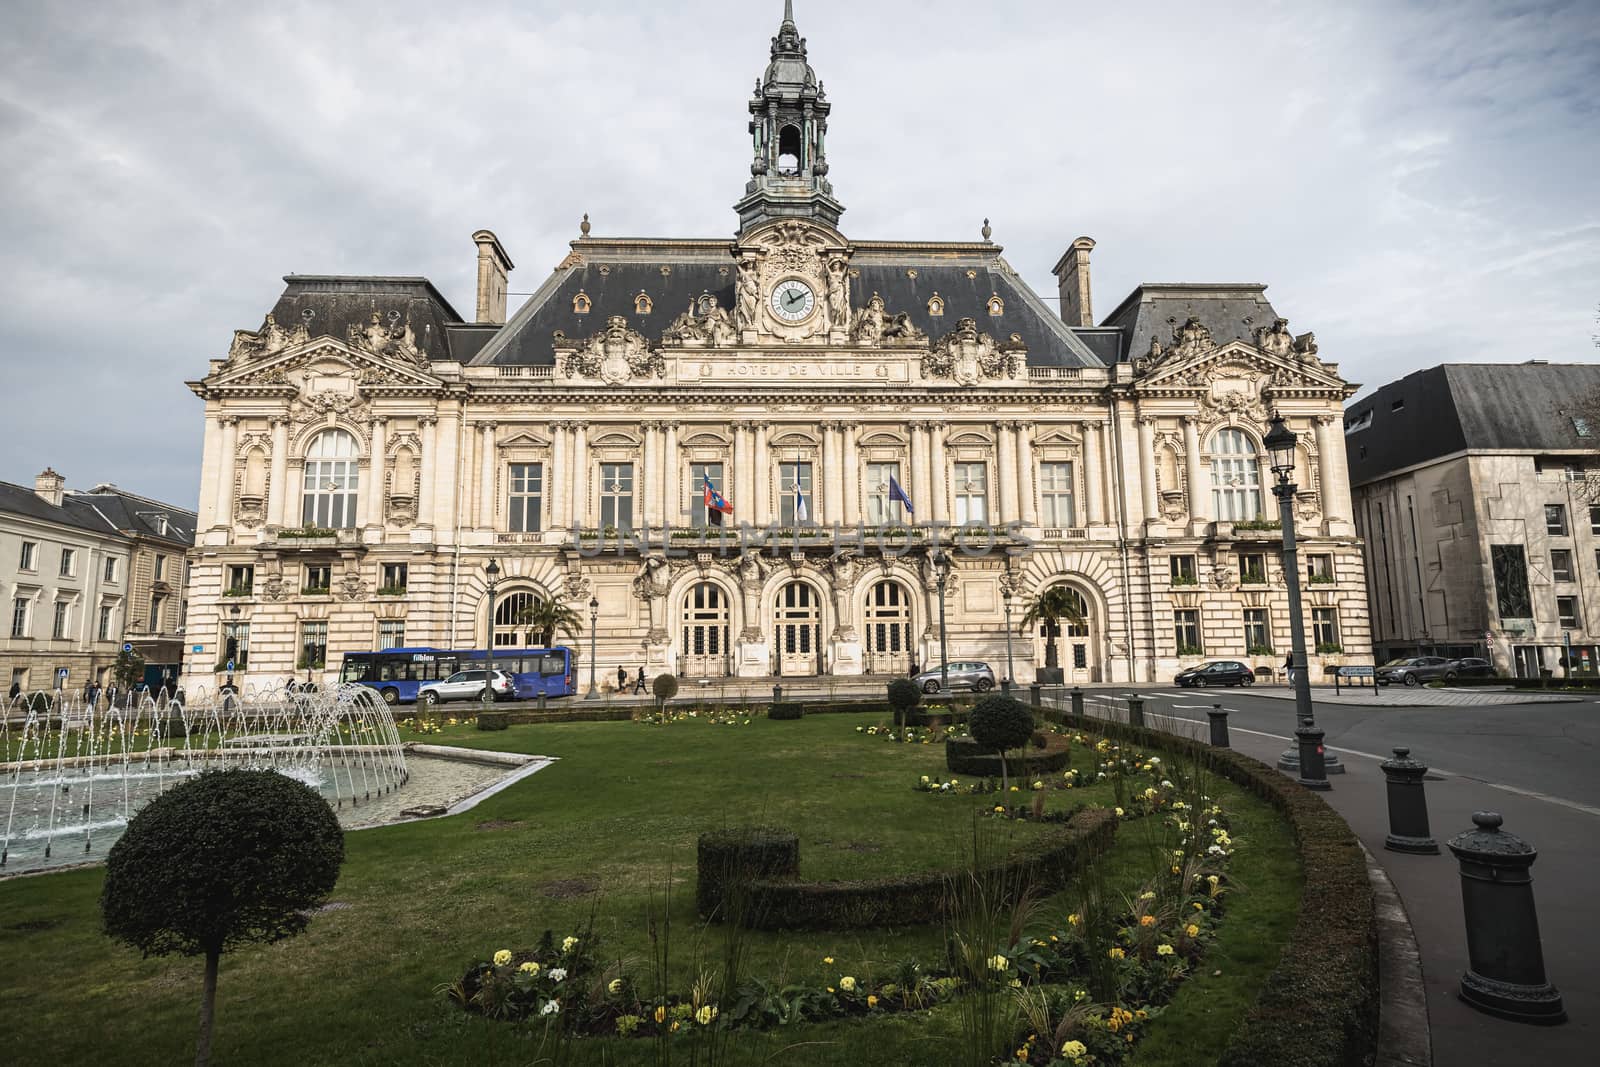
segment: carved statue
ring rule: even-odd
[[[827,305],[832,328],[838,330],[848,330],[850,325],[850,302],[849,295],[850,283],[846,261],[842,257],[836,256],[829,260],[827,282]]]
[[[1017,366],[1017,350],[1011,347],[1001,348],[990,335],[978,331],[974,318],[964,317],[958,320],[955,330],[936,341],[922,360],[923,376],[933,378],[950,378],[962,384],[974,384],[982,379],[1014,376]]]
[[[1294,340],[1293,350],[1296,356],[1304,363],[1318,363],[1318,348],[1313,332],[1308,332],[1298,336]]]
[[[398,311],[390,311],[389,324],[385,327],[380,312],[376,309],[372,309],[368,323],[364,326],[353,323],[347,328],[347,339],[352,346],[370,353],[388,358],[399,358],[421,365],[427,365],[427,356],[416,344],[409,320],[403,320]]]
[[[854,329],[852,335],[853,339],[859,342],[874,343],[880,342],[884,334],[886,314],[884,302],[878,293],[874,292],[867,305],[856,317]]]
[[[712,344],[720,346],[730,345],[737,340],[737,331],[731,318],[727,311],[716,304],[714,300],[702,320],[702,325]]]
[[[753,328],[757,325],[760,307],[760,293],[757,264],[753,258],[746,258],[740,262],[738,270],[735,316],[736,326],[740,329]]]
[[[1270,327],[1258,327],[1254,330],[1257,347],[1265,354],[1279,358],[1287,358],[1294,347],[1294,337],[1287,328],[1287,319],[1277,318]]]
[[[633,593],[636,598],[647,601],[666,596],[670,587],[670,566],[668,561],[660,555],[651,555],[642,560],[640,570],[633,581]]]
[[[1170,358],[1181,360],[1210,353],[1217,348],[1208,328],[1196,318],[1191,317],[1174,329],[1174,346]]]
[[[577,349],[568,353],[562,365],[562,374],[568,377],[597,377],[611,384],[620,384],[634,377],[659,377],[665,373],[665,361],[659,352],[651,350],[647,339],[637,331],[630,329],[624,316],[610,316],[604,329],[584,341]],[[558,335],[555,340],[558,350],[566,341],[565,337]]]
[[[1233,588],[1235,584],[1232,569],[1226,565],[1219,564],[1212,569],[1211,579],[1213,586],[1219,590],[1228,590]]]
[[[758,589],[765,576],[765,568],[758,552],[753,549],[747,549],[737,562],[737,572],[742,586],[747,589]]]
[[[1134,362],[1135,373],[1140,374],[1145,373],[1159,364],[1163,356],[1163,348],[1158,338],[1152,335],[1148,352],[1144,355],[1136,358]]]
[[[915,341],[923,339],[927,336],[915,326],[907,313],[897,313],[893,318],[884,328],[883,335],[885,339],[897,339],[909,341]]]
[[[297,324],[292,330],[286,330],[278,324],[273,313],[268,312],[262,326],[258,331],[236,330],[228,355],[229,360],[256,358],[272,355],[296,344],[309,340],[309,330],[304,323]]]

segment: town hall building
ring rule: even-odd
[[[292,276],[257,330],[243,330],[190,388],[205,401],[205,448],[189,616],[190,679],[233,667],[241,683],[337,675],[342,653],[402,646],[526,648],[530,607],[554,598],[588,621],[593,601],[600,676],[623,667],[695,677],[902,675],[914,665],[938,666],[942,635],[951,660],[985,659],[1003,676],[1009,618],[1016,681],[1031,682],[1045,662],[1043,633],[1015,627],[1042,591],[1063,584],[1081,613],[1057,639],[1066,682],[1162,681],[1198,658],[1232,658],[1274,672],[1290,645],[1274,476],[1261,440],[1274,411],[1299,435],[1296,510],[1311,666],[1371,661],[1362,551],[1352,520],[1341,413],[1354,388],[1320,355],[1312,333],[1292,333],[1259,284],[1141,284],[1097,325],[1091,311],[1090,238],[1073,240],[1056,265],[1058,313],[1016,273],[988,231],[971,242],[863,239],[850,231],[826,152],[831,105],[788,11],[747,109],[753,156],[731,238],[615,238],[582,231],[538,290],[507,319],[509,256],[493,232],[477,232],[477,308],[469,321],[425,278]],[[590,634],[565,639],[586,662]]]

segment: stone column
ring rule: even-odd
[[[1146,520],[1157,520],[1160,516],[1158,490],[1156,482],[1154,448],[1154,431],[1156,420],[1153,416],[1142,415],[1137,418],[1137,442],[1142,494]]]
[[[1019,490],[1020,496],[1020,520],[1024,526],[1032,527],[1038,525],[1037,494],[1035,484],[1035,473],[1029,433],[1032,427],[1025,423],[1017,423],[1016,428],[1016,436]]]
[[[822,521],[829,524],[842,522],[843,502],[842,423],[836,422],[824,423],[823,469],[819,474],[825,488],[825,506]]]
[[[929,423],[911,423],[910,431],[911,486],[909,492],[915,506],[919,505],[925,509],[932,508],[932,516],[938,517],[938,508],[930,503],[934,498],[929,450]],[[925,522],[930,516],[925,512],[921,517]],[[937,434],[938,430],[934,428],[933,433]]]
[[[361,487],[361,496],[365,510],[365,525],[381,532],[384,525],[384,511],[383,507],[387,440],[387,419],[379,417],[372,420],[370,430],[370,456],[368,468],[368,485]],[[275,455],[277,443],[275,429],[274,446]],[[278,461],[274,457],[274,470]]]
[[[1143,468],[1141,460],[1133,454],[1137,446],[1136,428],[1131,408],[1122,406],[1111,428],[1113,435],[1108,458],[1112,463],[1114,476],[1108,480],[1108,493],[1120,495],[1120,509],[1113,506],[1113,515],[1120,514],[1125,525],[1124,535],[1129,536],[1142,526],[1149,513],[1145,507]]]
[[[281,527],[291,524],[287,518],[294,494],[288,483],[288,420],[283,418],[274,418],[272,422],[272,456],[270,474],[269,496],[266,523]]]
[[[740,509],[743,509],[743,519],[754,525],[763,524],[773,517],[775,509],[770,498],[770,490],[772,482],[771,463],[768,445],[768,432],[766,424],[757,424],[754,429],[755,447],[755,458],[752,472],[753,478],[753,498],[749,503],[735,502],[735,520],[740,519]]]
[[[233,525],[232,505],[236,463],[238,416],[224,416],[221,420],[221,437],[217,469],[217,483],[215,524],[230,529]]]
[[[852,528],[861,522],[861,496],[862,474],[858,443],[860,428],[855,424],[846,424],[844,428],[844,476],[843,481],[844,501],[843,522]]]
[[[647,422],[642,424],[643,435],[642,458],[636,486],[641,498],[642,523],[646,528],[658,526],[661,519],[660,479],[661,457],[659,423]]]
[[[436,417],[426,416],[420,419],[422,452],[418,507],[418,525],[433,526],[437,457],[437,442]]]
[[[753,450],[752,439],[748,424],[741,422],[733,424],[733,437],[731,459],[732,471],[724,476],[724,484],[717,488],[731,499],[736,515],[745,507],[753,492],[752,465],[751,454]]]
[[[1342,422],[1333,415],[1318,415],[1314,419],[1319,456],[1319,474],[1322,516],[1327,523],[1349,521],[1349,492],[1342,476],[1344,449]]]
[[[569,506],[570,481],[571,477],[568,443],[569,422],[559,421],[550,423],[550,432],[552,441],[551,458],[551,474],[549,487],[550,509],[550,524],[553,529],[569,529],[574,525],[581,525],[578,508]]]
[[[676,423],[668,422],[664,424],[663,494],[664,498],[663,519],[666,524],[674,526],[686,526],[687,522],[684,513],[684,496],[680,482],[682,474]]]
[[[1018,477],[1015,468],[1015,423],[1007,421],[996,423],[996,476],[999,490],[997,514],[991,517],[994,524],[1000,526],[1018,517]]]
[[[569,482],[570,512],[573,520],[580,528],[594,525],[588,510],[590,498],[588,491],[588,483],[590,479],[590,464],[588,456],[587,437],[588,423],[580,421],[571,424],[572,432],[571,467]]]
[[[1191,523],[1203,523],[1211,521],[1211,504],[1210,487],[1205,479],[1198,435],[1198,421],[1196,416],[1186,415],[1183,419],[1187,487]]]
[[[1092,423],[1085,426],[1085,467],[1086,525],[1097,526],[1104,524],[1104,463],[1102,451],[1102,424]]]
[[[495,496],[495,444],[496,424],[492,422],[480,423],[478,497],[477,526],[484,530],[493,530],[494,524]]]
[[[918,491],[925,500],[930,500],[933,519],[938,522],[947,522],[950,516],[950,503],[947,492],[948,466],[945,447],[948,425],[940,422],[926,423],[923,450],[925,476]]]
[[[462,516],[457,514],[457,510],[464,498],[459,484],[463,476],[459,455],[462,418],[460,410],[445,410],[439,417],[440,422],[435,439],[439,455],[436,470],[434,510],[434,524],[437,538],[452,543]]]

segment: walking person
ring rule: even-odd
[[[617,678],[616,691],[620,694],[626,690],[628,677],[626,669],[620,665],[617,668]]]
[[[639,669],[635,683],[634,693],[639,694],[644,694],[648,692],[647,688],[645,668],[642,664]]]
[[[1288,686],[1294,686],[1294,665],[1292,652],[1286,656],[1284,668]]]
[[[21,694],[22,687],[19,680],[14,678],[8,690],[8,701],[15,701]]]

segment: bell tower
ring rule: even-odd
[[[807,59],[805,39],[799,36],[793,15],[793,0],[785,0],[784,20],[772,41],[770,62],[748,105],[754,156],[745,195],[735,206],[740,218],[740,234],[763,222],[778,219],[810,219],[836,228],[844,207],[834,198],[825,155],[825,136],[830,105]]]

